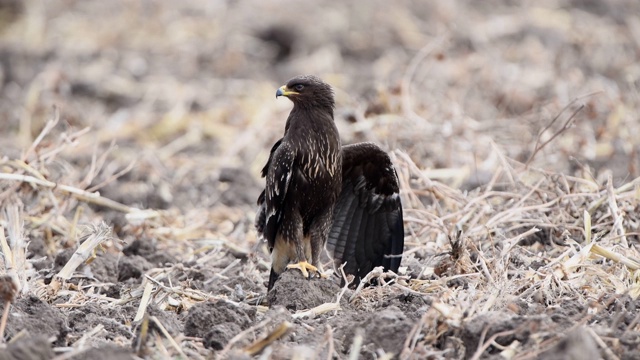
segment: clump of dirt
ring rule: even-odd
[[[84,268],[85,272],[99,280],[103,282],[110,283],[117,283],[119,276],[118,271],[118,267],[120,256],[116,254],[110,253],[106,253],[92,261],[88,268]]]
[[[327,357],[325,353],[320,353],[310,345],[299,345],[293,344],[291,347],[281,348],[273,352],[273,359],[319,359]]]
[[[188,336],[199,337],[204,338],[203,342],[205,347],[220,351],[228,341],[239,332],[250,326],[253,322],[256,316],[256,309],[247,305],[239,303],[233,303],[221,300],[210,302],[204,302],[196,305],[191,308],[186,316],[184,328],[184,334]]]
[[[134,360],[139,358],[134,356],[131,350],[124,348],[112,345],[105,345],[100,347],[92,348],[76,356],[71,357],[71,359],[76,360],[86,359],[97,360]]]
[[[136,308],[130,305],[119,306],[116,308],[105,307],[95,303],[88,303],[83,306],[73,310],[67,315],[67,320],[70,331],[79,336],[93,329],[98,325],[102,325],[108,331],[107,339],[113,340],[117,336],[122,336],[128,339],[133,337],[130,327],[126,324],[129,319],[135,316]]]
[[[394,306],[398,308],[410,319],[414,321],[418,321],[431,304],[430,298],[409,293],[404,292],[399,294],[382,297],[380,302],[376,307],[376,309],[383,309]]]
[[[122,257],[118,263],[118,281],[121,282],[125,281],[129,279],[136,279],[140,278],[145,271],[153,268],[153,265],[147,261],[144,257],[140,256],[128,256],[126,257]]]
[[[18,340],[9,344],[5,350],[0,352],[0,360],[47,360],[53,358],[55,355],[51,346],[46,337],[46,336],[38,335],[40,336],[26,337]]]
[[[27,259],[30,259],[35,269],[39,271],[45,269],[53,267],[53,259],[48,256],[47,250],[47,246],[43,238],[35,237],[30,239],[27,250]]]
[[[124,256],[119,253],[106,253],[96,257],[90,264],[84,265],[79,269],[87,276],[95,278],[104,283],[109,283],[116,284],[127,280],[140,278],[145,271],[154,267],[154,265],[141,256],[133,254],[129,256]],[[54,267],[49,275],[51,276],[60,271],[65,264],[69,261],[76,249],[67,249],[57,254],[54,261]]]
[[[225,345],[238,333],[241,331],[241,327],[239,327],[236,323],[230,322],[226,322],[224,323],[211,326],[210,330],[204,335],[203,341],[203,345],[207,348],[215,350],[222,350]]]
[[[30,334],[56,338],[54,346],[66,346],[66,336],[69,330],[66,321],[65,315],[58,309],[41,300],[35,296],[28,296],[17,300],[12,304],[9,315],[5,332],[5,338],[10,339],[22,330],[26,330]]]
[[[199,288],[204,291],[209,292],[219,291],[222,283],[226,283],[229,288],[234,290],[231,294],[231,299],[235,301],[242,301],[246,299],[247,293],[264,293],[265,288],[261,282],[256,282],[252,279],[248,278],[241,274],[230,276],[226,279],[219,281],[211,277],[207,277],[203,280],[193,281],[193,286]],[[197,274],[206,274],[210,271],[204,269],[200,272],[193,272],[197,277],[201,276]]]
[[[342,353],[347,355],[356,335],[361,330],[363,341],[361,351],[362,358],[367,359],[377,359],[380,349],[386,353],[391,353],[397,356],[404,347],[404,343],[415,322],[407,316],[402,310],[395,306],[391,306],[378,311],[370,313],[347,312],[351,318],[348,321],[342,316],[334,320],[336,326],[344,324],[349,324],[336,332],[336,339],[342,343]]]
[[[486,341],[496,334],[503,333],[502,336],[497,336],[495,342],[503,346],[507,346],[516,340],[523,344],[528,342],[532,333],[537,333],[542,326],[553,328],[552,323],[547,316],[518,316],[502,312],[488,312],[467,321],[462,328],[462,332],[460,337],[464,344],[466,349],[466,358],[472,357],[479,347],[483,346],[482,341]],[[486,350],[488,354],[494,354],[503,350],[496,347],[491,346]]]
[[[133,242],[123,249],[123,253],[128,256],[140,256],[147,260],[150,263],[156,266],[161,266],[168,263],[175,263],[176,259],[164,252],[158,250],[154,240],[146,238],[142,238],[136,239]]]
[[[182,323],[184,316],[180,316],[174,312],[170,311],[164,311],[160,309],[154,305],[150,305],[147,309],[147,313],[151,316],[155,316],[162,325],[171,335],[175,335],[179,334],[182,330]]]
[[[297,270],[288,270],[282,273],[267,296],[267,300],[270,306],[280,305],[291,311],[306,310],[325,303],[335,302],[341,290],[339,285],[334,278],[322,279],[315,278],[307,279]]]
[[[570,333],[553,347],[540,355],[541,359],[553,360],[591,359],[589,358],[599,357],[600,352],[593,337],[588,333],[584,327],[580,327]]]

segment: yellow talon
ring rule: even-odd
[[[309,278],[309,272],[318,273],[322,277],[323,274],[314,266],[306,261],[302,261],[296,264],[291,264],[287,265],[287,269],[296,269],[300,270],[305,278]]]

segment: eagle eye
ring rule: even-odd
[[[298,84],[294,86],[294,89],[297,91],[302,91],[304,87],[304,85],[300,84]]]

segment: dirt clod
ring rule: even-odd
[[[68,314],[67,321],[68,325],[72,332],[81,334],[90,331],[94,328],[99,325],[103,326],[109,333],[109,337],[121,336],[125,338],[132,338],[133,335],[130,329],[126,324],[128,318],[135,314],[136,309],[132,306],[128,305],[120,306],[117,308],[104,308],[95,303],[89,303],[79,309],[74,309]]]
[[[598,358],[601,356],[597,345],[594,339],[585,329],[581,327],[571,332],[563,339],[552,348],[540,355],[540,358],[551,360],[574,360]]]
[[[144,257],[138,256],[133,256],[129,257],[122,257],[118,263],[118,281],[121,282],[125,281],[129,279],[136,279],[140,278],[145,271],[153,267]]]
[[[71,358],[73,360],[79,360],[83,359],[92,360],[133,360],[137,359],[130,350],[121,347],[110,345],[102,346],[90,349],[87,351]]]
[[[230,338],[234,336],[240,331],[251,325],[256,315],[256,309],[243,304],[236,304],[222,300],[217,301],[200,303],[190,309],[185,319],[184,332],[186,336],[202,337],[206,346],[215,349],[220,349],[227,343]]]
[[[495,342],[503,346],[507,346],[516,340],[522,343],[526,343],[529,339],[530,334],[535,332],[544,324],[552,324],[546,316],[535,316],[525,317],[513,315],[508,313],[494,312],[488,312],[466,322],[462,331],[461,338],[466,348],[466,358],[470,357],[485,343],[480,343],[481,339],[485,341],[502,332],[502,335],[495,338]],[[500,349],[490,346],[487,351],[490,354],[501,351]]]
[[[57,346],[66,344],[65,337],[69,330],[66,321],[66,316],[58,309],[34,296],[28,296],[28,297],[17,299],[11,306],[5,333],[5,338],[10,339],[18,333],[23,330],[27,331],[29,335],[37,335],[56,338],[55,345]]]
[[[391,353],[397,356],[403,348],[405,339],[413,327],[414,322],[410,319],[398,308],[393,305],[379,311],[362,315],[362,319],[354,318],[349,321],[348,329],[343,335],[343,353],[348,353],[358,329],[364,330],[363,337],[363,347],[361,353],[365,359],[375,359],[380,349],[387,353]]]
[[[322,304],[327,303],[335,302],[341,289],[338,283],[333,278],[323,279],[314,278],[310,279],[305,279],[299,271],[294,269],[289,269],[281,274],[279,278],[275,283],[273,288],[268,294],[267,299],[270,306],[280,305],[292,311],[307,310]]]
[[[45,336],[33,336],[19,339],[17,341],[10,343],[5,351],[0,351],[0,360],[47,360],[53,358],[55,354],[50,344]]]
[[[103,282],[110,283],[118,283],[118,266],[121,256],[117,254],[107,253],[102,256],[99,256],[86,267],[84,269],[87,274],[94,277],[99,280]]]
[[[146,259],[150,263],[159,266],[169,263],[175,263],[177,260],[170,255],[164,252],[157,250],[157,246],[152,239],[143,238],[132,241],[133,242],[123,249],[123,253],[128,256],[137,255],[141,256]]]
[[[220,350],[238,333],[242,330],[240,326],[233,322],[226,322],[221,324],[217,324],[211,327],[209,331],[205,335],[203,341],[204,346],[211,349],[216,350]]]

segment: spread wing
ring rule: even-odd
[[[404,242],[403,217],[397,175],[388,155],[376,145],[371,143],[361,143],[343,147],[343,169],[342,190],[334,210],[334,219],[326,247],[336,266],[346,263],[344,269],[346,273],[355,275],[358,280],[362,278],[375,267],[382,266],[387,270],[397,271],[400,265]]]
[[[255,220],[255,226],[258,232],[262,234],[267,241],[270,252],[273,248],[278,229],[282,221],[285,200],[293,172],[293,166],[295,154],[289,146],[280,139],[272,147],[269,158],[265,166],[262,170],[262,176],[266,178],[266,185],[257,202],[259,207]]]

